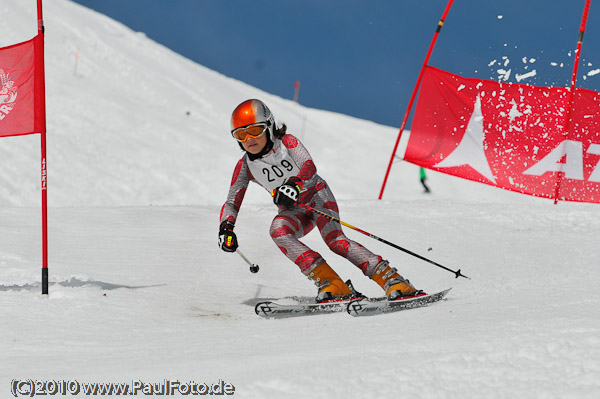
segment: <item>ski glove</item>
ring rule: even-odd
[[[282,185],[277,188],[273,191],[273,202],[277,205],[288,207],[294,205],[298,201],[299,195],[301,191],[301,187],[302,183],[300,179],[296,177],[291,177]]]
[[[233,231],[234,224],[229,221],[223,221],[220,226],[219,235],[219,239],[218,243],[221,249],[226,252],[235,252],[238,247],[238,243],[236,235]]]

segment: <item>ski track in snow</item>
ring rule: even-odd
[[[432,195],[423,195],[416,166],[395,162],[383,202],[376,199],[397,129],[325,111],[310,109],[261,91],[199,66],[109,19],[66,0],[45,2],[48,126],[50,296],[44,300],[40,294],[41,244],[39,198],[39,136],[0,139],[0,286],[0,396],[8,397],[12,378],[62,379],[95,382],[162,382],[165,378],[212,383],[222,379],[236,386],[234,398],[271,398],[597,398],[600,391],[600,266],[598,206],[538,200],[428,171]],[[236,229],[244,254],[262,268],[254,275],[237,255],[220,252],[216,243],[219,211],[240,152],[228,133],[229,112],[248,97],[261,97],[306,145],[339,200],[342,220],[472,277],[464,280],[349,229],[346,234],[386,258],[417,286],[431,292],[453,286],[448,299],[430,307],[361,319],[343,313],[269,321],[255,316],[253,306],[257,301],[285,297],[312,298],[316,288],[279,252],[267,234],[276,211],[267,193],[254,185],[249,189]],[[0,47],[28,39],[35,35],[35,1],[11,0],[0,3]],[[358,290],[370,296],[381,295],[380,289],[348,262],[331,253],[314,232],[302,240],[325,257],[344,278],[351,278]],[[77,74],[72,74],[75,49],[81,50]],[[332,145],[343,131],[344,141]]]

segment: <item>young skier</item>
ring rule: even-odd
[[[245,153],[235,167],[227,199],[222,208],[220,216],[219,245],[225,252],[235,252],[238,247],[237,237],[233,230],[249,181],[259,184],[269,192],[278,208],[278,215],[273,219],[270,229],[270,234],[275,243],[286,256],[299,267],[301,272],[318,286],[317,302],[350,299],[363,296],[352,289],[350,282],[344,283],[337,274],[326,262],[320,254],[307,247],[299,239],[307,234],[316,226],[326,244],[333,252],[346,258],[381,287],[391,300],[423,293],[405,279],[380,256],[374,254],[361,245],[347,238],[338,222],[296,206],[296,202],[307,205],[339,219],[339,213],[336,201],[328,185],[318,174],[310,154],[297,138],[286,132],[286,125],[277,126],[269,108],[260,100],[250,99],[237,106],[231,116],[231,133]]]

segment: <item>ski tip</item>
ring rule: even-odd
[[[435,302],[441,301],[452,288],[451,287],[444,290],[430,294],[424,294],[410,297],[406,297],[395,301],[389,301],[382,298],[379,300],[376,298],[357,300],[350,301],[346,308],[347,313],[353,316],[365,316],[393,312],[399,310],[408,309],[426,306]]]

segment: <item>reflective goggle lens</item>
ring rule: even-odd
[[[256,124],[245,127],[243,127],[233,130],[232,133],[233,137],[240,142],[245,142],[249,137],[257,138],[261,136],[267,129],[267,125],[263,123],[259,123],[261,124]]]

